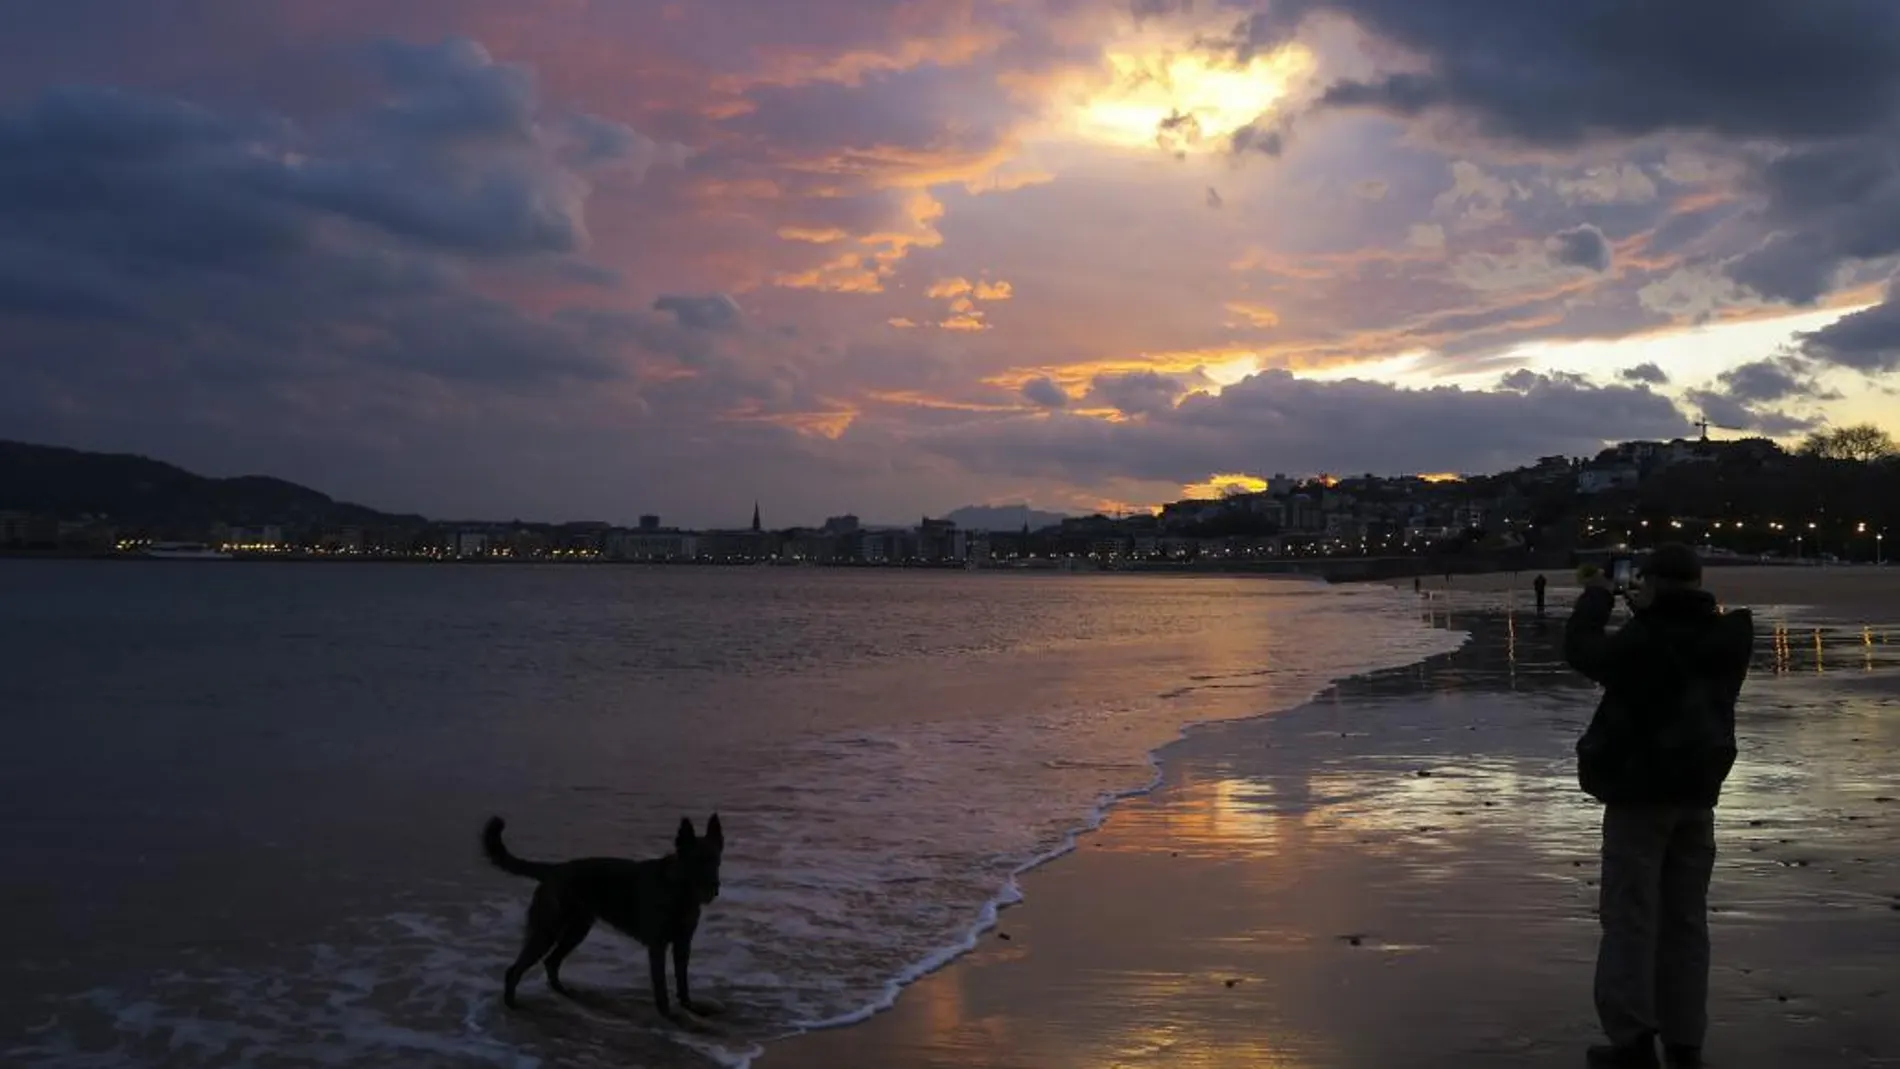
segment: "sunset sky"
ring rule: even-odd
[[[1143,506],[1266,473],[1487,471],[1635,437],[1768,434],[1871,419],[1899,432],[1900,302],[1886,303],[1900,251],[1900,5],[1888,0],[679,0],[0,0],[0,437],[149,454],[211,474],[273,473],[378,507],[460,516],[743,524],[757,498],[770,525],[813,523],[834,512],[900,522],[965,504],[1021,502],[1058,511]]]

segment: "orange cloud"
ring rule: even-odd
[[[846,231],[836,228],[818,228],[782,227],[776,232],[781,239],[817,244],[830,244],[845,240],[850,236]]]
[[[951,316],[942,321],[938,325],[941,329],[972,332],[989,329],[988,325],[981,319],[981,313],[963,312]]]
[[[998,280],[994,282],[980,281],[974,286],[973,295],[977,300],[986,301],[999,301],[1008,300],[1013,297],[1013,286],[1007,281]]]
[[[855,407],[839,402],[829,402],[840,406],[829,410],[781,413],[760,412],[755,409],[736,409],[723,414],[721,418],[732,422],[760,422],[786,427],[802,434],[836,440],[852,425],[859,413]]]
[[[1277,326],[1280,321],[1279,315],[1271,309],[1264,306],[1242,301],[1234,301],[1225,304],[1225,308],[1244,319],[1250,326],[1263,328]]]
[[[942,410],[995,413],[1024,411],[1028,406],[963,401],[933,397],[920,391],[908,390],[867,391],[865,399],[881,404]]]
[[[935,299],[959,297],[972,291],[972,284],[966,279],[958,277],[941,279],[933,283],[926,291],[926,296]]]
[[[1249,349],[1216,349],[1145,353],[1132,357],[1110,358],[1065,364],[1013,368],[982,379],[985,384],[1015,390],[1034,379],[1046,377],[1073,395],[1083,393],[1096,376],[1151,371],[1164,374],[1188,374],[1253,358],[1258,350]]]
[[[969,0],[902,0],[890,4],[877,17],[887,22],[891,40],[828,53],[783,46],[769,46],[755,50],[756,64],[746,75],[721,79],[721,86],[736,92],[757,85],[794,86],[822,82],[859,86],[868,75],[908,70],[923,66],[961,67],[995,51],[1011,39],[1012,33],[1000,23],[976,18]]]
[[[927,192],[918,191],[908,195],[902,206],[900,223],[856,237],[855,244],[865,247],[863,251],[847,252],[807,270],[783,272],[773,277],[774,284],[784,287],[842,293],[873,294],[884,292],[883,283],[913,248],[931,248],[941,244],[943,238],[935,225],[944,213],[944,205]]]
[[[788,288],[817,290],[825,292],[871,294],[883,292],[879,271],[866,265],[864,255],[856,253],[848,253],[805,271],[780,273],[772,279],[776,285]]]
[[[906,317],[894,317],[887,320],[888,325],[901,329],[915,329],[918,325],[916,322]]]

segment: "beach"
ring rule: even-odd
[[[1590,998],[1599,808],[1576,789],[1571,748],[1593,706],[1596,691],[1561,665],[1558,646],[1573,579],[1552,574],[1548,619],[1534,617],[1526,575],[1427,580],[1418,611],[1435,626],[1471,633],[1460,651],[1349,680],[1290,713],[1201,727],[1162,753],[1163,778],[1155,792],[1120,803],[1075,851],[1021,877],[1022,904],[1006,909],[973,951],[904,989],[893,1008],[858,1025],[814,1032],[767,1046],[761,1069],[932,1067],[1257,1066],[1277,1069],[1576,1065],[1597,1034]],[[1709,1054],[1713,1066],[1900,1065],[1900,774],[1892,758],[1899,744],[1900,571],[1850,568],[1711,568],[1708,582],[1728,605],[1757,608],[1757,659],[1737,717],[1742,753],[1717,813],[1719,858],[1711,894],[1714,953]]]

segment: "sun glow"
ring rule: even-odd
[[[1260,369],[1260,360],[1256,354],[1248,353],[1240,356],[1205,365],[1200,369],[1205,377],[1217,386],[1222,388],[1236,384],[1257,373]]]
[[[1312,55],[1302,47],[1288,46],[1268,55],[1257,56],[1243,64],[1185,50],[1153,52],[1111,51],[1104,57],[1112,73],[1111,81],[1082,100],[1075,114],[1075,132],[1088,140],[1123,146],[1160,146],[1180,152],[1224,148],[1225,139],[1267,113],[1286,96],[1290,85],[1313,68]]]
[[[1257,493],[1268,489],[1268,482],[1260,477],[1243,473],[1219,473],[1211,476],[1203,482],[1187,484],[1181,488],[1182,496],[1187,499],[1204,500],[1216,500],[1233,493]]]

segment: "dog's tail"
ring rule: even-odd
[[[547,863],[524,860],[512,854],[505,845],[502,838],[505,822],[500,816],[491,816],[482,831],[482,845],[485,856],[494,865],[509,874],[540,880],[546,877],[555,866]]]

